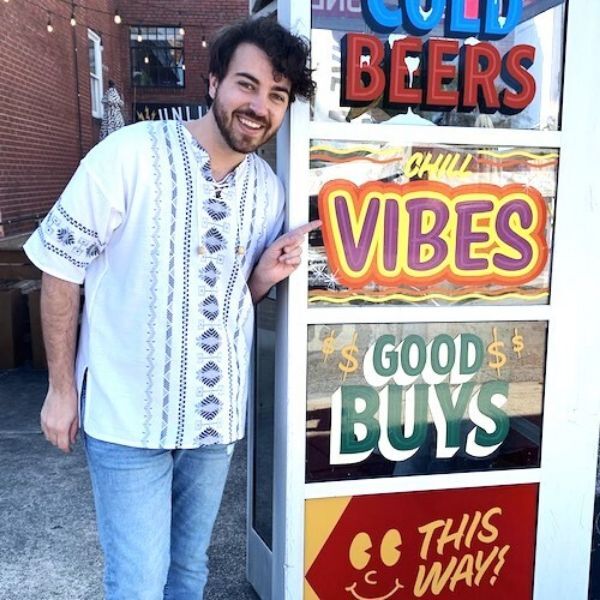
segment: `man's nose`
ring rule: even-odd
[[[258,116],[262,117],[266,117],[268,113],[267,102],[267,98],[261,94],[256,94],[253,98],[251,102],[250,107],[254,113]]]

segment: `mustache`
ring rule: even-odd
[[[255,112],[250,109],[244,110],[238,110],[234,112],[241,116],[245,116],[255,121],[260,123],[266,127],[269,127],[270,123],[265,117],[257,115]]]

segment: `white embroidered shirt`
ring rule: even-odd
[[[110,442],[148,448],[191,448],[214,443],[229,443],[243,437],[253,328],[253,305],[246,282],[262,251],[278,236],[283,220],[283,189],[267,163],[252,153],[222,182],[212,180],[209,157],[181,122],[142,122],[116,131],[88,153],[58,201],[25,246],[26,253],[40,269],[62,279],[85,284],[85,301],[76,367],[79,391],[87,371],[83,426],[88,435]]]

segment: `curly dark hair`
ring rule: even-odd
[[[291,82],[290,103],[298,96],[308,101],[314,95],[315,85],[311,77],[312,70],[306,65],[311,48],[306,38],[292,34],[272,18],[262,17],[254,19],[249,18],[235,23],[220,30],[211,45],[209,64],[209,72],[221,80],[226,76],[231,59],[237,47],[242,43],[249,43],[255,45],[266,53],[270,60],[275,71],[288,78]]]

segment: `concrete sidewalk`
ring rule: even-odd
[[[0,519],[0,600],[7,600],[90,600],[102,598],[101,582],[102,560],[96,533],[90,484],[82,449],[79,442],[71,455],[64,455],[46,442],[39,429],[39,413],[47,385],[47,373],[25,368],[0,372]],[[240,443],[236,449],[223,501],[215,529],[210,555],[210,574],[204,600],[258,599],[245,578],[245,534],[246,450],[245,443]]]

